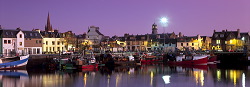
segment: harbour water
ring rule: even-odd
[[[243,66],[236,65],[232,65],[235,67],[231,67],[227,65],[220,65],[198,66],[187,66],[183,67],[179,66],[171,66],[160,64],[149,64],[147,65],[135,66],[131,67],[127,66],[123,66],[111,68],[100,67],[98,70],[91,71],[85,70],[80,71],[70,70],[52,70],[36,69],[4,71],[0,71],[0,87],[250,87],[250,70],[249,66],[241,65]]]

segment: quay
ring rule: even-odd
[[[219,59],[221,63],[224,64],[230,64],[228,63],[233,64],[237,64],[244,63],[245,64],[250,63],[247,57],[248,57],[247,53],[241,52],[216,52],[213,54],[217,55],[218,61]]]
[[[38,68],[36,67],[41,68],[46,67],[47,64],[52,62],[53,60],[53,58],[68,58],[73,56],[71,55],[66,55],[52,54],[43,54],[41,55],[30,55],[30,57],[28,63],[26,67],[29,68]]]

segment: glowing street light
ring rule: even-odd
[[[160,22],[164,28],[165,27],[166,27],[169,21],[168,20],[166,17],[162,17],[161,19],[160,17]]]

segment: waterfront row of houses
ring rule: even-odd
[[[0,52],[2,56],[8,56],[22,54],[49,54],[71,52],[82,52],[82,50],[92,50],[96,52],[101,52],[110,51],[114,52],[135,51],[144,51],[173,52],[178,50],[183,52],[187,48],[194,51],[204,51],[208,50],[225,51],[243,51],[244,49],[249,51],[250,45],[250,32],[240,32],[240,28],[235,31],[222,30],[222,31],[214,31],[212,36],[203,36],[199,35],[191,36],[186,36],[181,33],[175,34],[174,32],[170,33],[157,33],[157,25],[154,23],[152,26],[152,34],[136,35],[132,35],[127,33],[122,36],[116,36],[108,37],[110,36],[105,36],[99,31],[99,27],[92,26],[88,27],[87,32],[82,34],[76,35],[71,31],[61,33],[57,30],[52,29],[52,25],[50,23],[50,17],[48,13],[47,23],[44,31],[38,29],[34,29],[29,31],[20,29],[21,28],[13,29],[2,29],[0,26]]]

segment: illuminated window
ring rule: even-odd
[[[220,44],[220,40],[216,40],[216,44]]]

